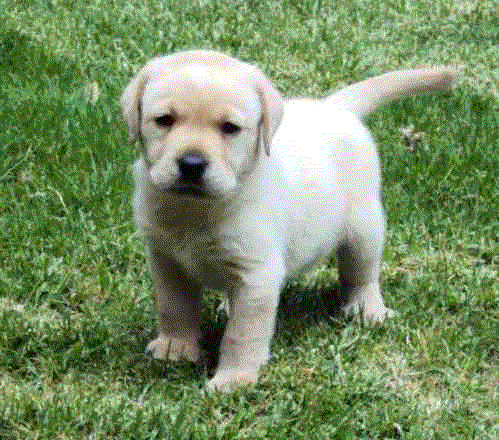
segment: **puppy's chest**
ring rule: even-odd
[[[245,245],[243,237],[233,235],[214,230],[208,227],[199,227],[194,229],[170,231],[167,239],[164,234],[162,246],[168,248],[168,252],[185,270],[190,276],[203,286],[219,290],[226,290],[234,288],[255,265],[257,261],[253,258]]]

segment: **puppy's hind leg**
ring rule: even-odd
[[[159,251],[151,248],[150,253],[150,262],[156,298],[156,306],[159,317],[159,336],[150,342],[145,351],[157,359],[170,360],[176,361],[183,358],[193,362],[197,361],[199,357],[200,322],[199,313],[199,288],[184,272],[177,262]]]
[[[364,319],[370,322],[382,322],[384,318],[393,314],[391,310],[385,307],[381,293],[379,278],[381,256],[383,248],[384,222],[382,207],[378,200],[372,200],[369,206],[352,206],[351,216],[348,222],[346,237],[338,248],[337,253],[341,287],[340,292],[343,303],[343,310],[346,314],[361,312]]]

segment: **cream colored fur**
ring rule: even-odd
[[[134,219],[145,240],[148,249],[159,317],[159,336],[146,348],[155,358],[176,360],[183,357],[195,362],[199,356],[200,323],[199,303],[200,288],[205,287],[226,291],[229,300],[230,317],[221,343],[218,368],[207,387],[227,391],[237,385],[256,382],[259,367],[268,360],[280,291],[286,279],[323,261],[336,249],[341,282],[341,294],[345,312],[360,311],[367,321],[380,322],[389,314],[381,296],[379,274],[384,232],[384,218],[380,200],[380,175],[377,150],[370,134],[358,118],[384,102],[417,92],[432,91],[448,87],[455,75],[454,69],[444,67],[393,72],[349,86],[325,99],[291,99],[284,102],[269,80],[257,68],[215,52],[192,51],[154,59],[141,70],[124,91],[122,104],[131,139],[143,138],[143,157],[134,164],[136,187],[133,201]],[[202,194],[179,194],[171,190],[179,178],[178,159],[189,153],[202,155],[208,164],[202,180]],[[171,127],[159,126],[157,118],[166,114],[175,117]],[[228,122],[242,129],[236,134],[223,133],[223,124]]]

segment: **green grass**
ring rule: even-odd
[[[90,2],[79,0],[0,0],[2,23],[0,30],[0,439],[160,439],[264,439],[499,439],[499,17],[499,4],[494,0],[383,0],[363,1],[214,0],[210,1],[105,0]],[[134,232],[129,201],[132,189],[130,166],[137,154],[128,142],[118,103],[121,90],[139,66],[152,56],[192,48],[214,48],[259,65],[284,94],[321,96],[343,84],[394,69],[444,63],[468,65],[451,93],[407,99],[378,110],[365,120],[379,143],[384,180],[383,195],[388,225],[382,280],[386,302],[400,314],[377,329],[363,326],[358,319],[331,319],[320,308],[320,294],[338,285],[333,264],[291,283],[284,294],[271,362],[263,369],[259,384],[227,395],[207,394],[202,386],[211,367],[150,361],[142,352],[155,331],[150,279],[140,240]],[[401,140],[400,129],[412,125],[425,136],[414,153]],[[207,292],[203,313],[209,322],[215,321],[218,296]]]

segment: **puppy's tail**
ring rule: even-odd
[[[463,66],[454,67],[440,66],[439,67],[394,71],[353,84],[342,89],[325,99],[326,102],[343,107],[357,115],[362,116],[372,111],[382,104],[387,103],[405,96],[427,92],[434,92],[448,89],[455,80]]]

